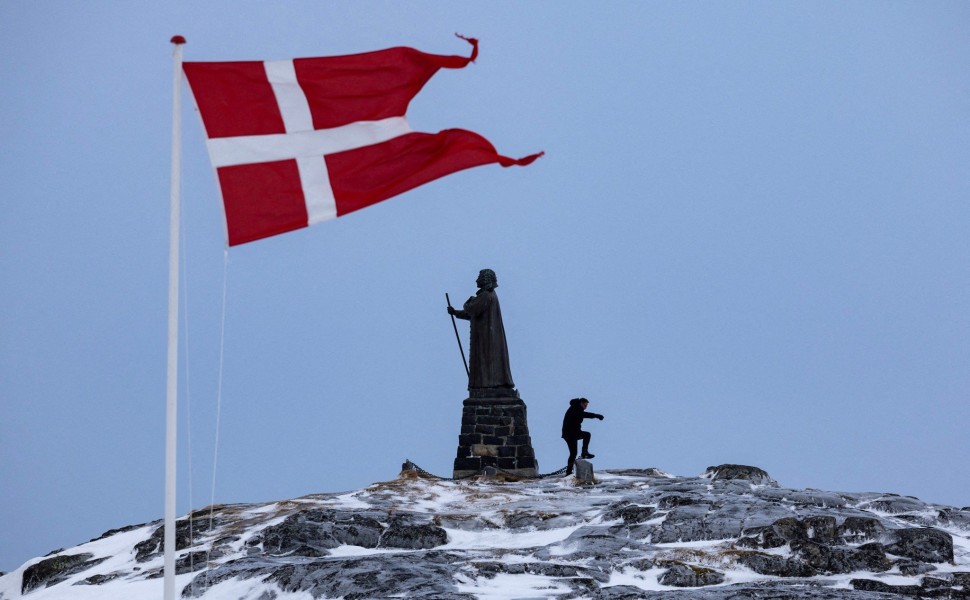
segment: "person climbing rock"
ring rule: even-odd
[[[581,425],[584,418],[595,418],[603,421],[604,416],[596,413],[586,412],[589,402],[586,398],[575,398],[570,401],[570,405],[563,418],[562,437],[566,442],[569,449],[569,456],[567,464],[567,475],[572,474],[577,452],[577,442],[582,439],[582,452],[580,457],[585,459],[594,458],[594,455],[589,453],[589,446],[591,434],[582,430]]]

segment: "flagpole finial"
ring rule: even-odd
[[[176,35],[171,38],[171,43],[177,45],[181,45],[186,43],[186,39],[182,36],[180,35]]]

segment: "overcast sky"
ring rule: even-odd
[[[525,403],[541,473],[555,471],[567,460],[559,424],[570,397],[585,396],[606,420],[589,423],[596,468],[656,467],[678,475],[697,475],[710,465],[740,462],[764,468],[784,486],[899,493],[956,506],[970,505],[970,9],[966,2],[507,3],[371,2],[16,2],[0,1],[0,145],[0,403],[0,571],[114,528],[163,517],[168,227],[173,34],[186,36],[185,60],[275,59],[355,53],[405,44],[432,53],[466,55],[470,47],[453,33],[481,38],[481,56],[465,70],[441,70],[411,104],[409,122],[418,132],[462,127],[482,134],[509,157],[545,150],[546,156],[526,168],[485,167],[464,171],[336,221],[234,248],[226,254],[219,197],[194,105],[183,87],[184,320],[180,395],[179,514],[216,502],[255,502],[352,489],[395,477],[406,458],[437,474],[450,476],[467,384],[443,294],[459,303],[473,293],[479,268],[496,270],[514,378]],[[224,280],[227,289],[220,426],[216,428]]]

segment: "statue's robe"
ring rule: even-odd
[[[469,389],[500,388],[514,388],[510,369],[506,338],[498,297],[494,291],[480,289],[477,294],[464,303],[463,310],[455,310],[455,316],[470,321],[469,368]]]

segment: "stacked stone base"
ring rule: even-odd
[[[514,389],[499,397],[470,397],[463,402],[462,424],[457,453],[454,463],[454,478],[461,478],[485,472],[490,467],[522,477],[532,477],[537,475],[538,467],[528,430],[526,406]]]

